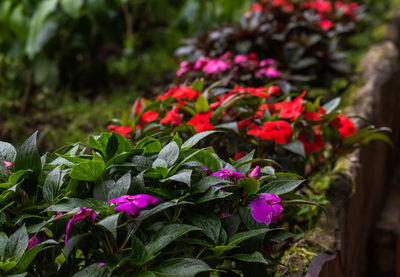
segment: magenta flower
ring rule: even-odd
[[[212,59],[203,67],[203,71],[209,74],[215,74],[219,72],[227,70],[229,68],[229,64],[227,62],[217,59]]]
[[[35,236],[34,236],[30,238],[28,242],[28,246],[26,250],[27,251],[34,247],[35,246],[39,244],[39,239]]]
[[[177,76],[179,77],[181,76],[185,73],[190,69],[190,63],[187,61],[182,61],[180,64],[180,68],[177,72]]]
[[[156,204],[158,201],[158,199],[150,195],[144,194],[139,194],[137,195],[132,195],[134,196],[126,195],[122,196],[111,200],[107,203],[112,204],[120,204],[115,207],[115,212],[121,212],[123,211],[128,214],[134,216],[138,216],[140,213],[141,209],[148,207],[150,205]]]
[[[15,164],[13,162],[9,161],[3,161],[3,163],[5,166],[6,167],[11,167]]]
[[[261,167],[257,166],[248,174],[248,177],[255,178],[255,179],[259,179],[261,175],[260,168]]]
[[[195,70],[203,68],[211,59],[206,57],[201,57],[203,58],[199,58],[195,63],[193,67]]]
[[[224,169],[224,168],[220,170],[220,171],[212,173],[211,176],[215,176],[223,179],[228,178],[232,180],[233,180],[234,183],[237,183],[239,179],[246,177],[242,174],[238,172],[232,171],[228,169]]]
[[[99,263],[98,263],[97,267],[98,265],[98,269],[99,268],[103,267],[105,264],[106,263],[101,262]]]
[[[276,65],[277,64],[275,60],[271,59],[268,59],[260,61],[260,67],[268,66],[272,65]]]
[[[253,217],[256,222],[263,222],[268,225],[272,222],[277,221],[279,217],[283,210],[282,206],[279,204],[281,200],[276,194],[260,193],[259,198],[255,199],[251,202],[249,206],[252,210],[251,209],[251,213]]]
[[[279,77],[281,74],[281,72],[272,67],[267,67],[269,68],[263,68],[256,72],[256,76],[259,77],[262,75],[264,75],[271,79]]]
[[[81,207],[79,212],[75,213],[71,219],[69,221],[66,228],[66,232],[65,245],[67,245],[69,237],[73,227],[74,223],[89,216],[90,217],[92,218],[93,223],[94,223],[96,216],[96,214],[94,210],[85,207]]]

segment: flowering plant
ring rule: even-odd
[[[248,275],[249,271],[262,275],[275,266],[266,248],[270,249],[279,243],[280,247],[274,254],[280,253],[290,245],[291,230],[284,230],[275,228],[284,225],[287,217],[285,209],[301,196],[291,192],[305,180],[287,173],[277,172],[278,166],[275,161],[267,159],[253,159],[254,151],[236,161],[225,162],[210,148],[195,149],[194,146],[207,136],[216,136],[215,131],[199,132],[184,142],[178,135],[158,139],[148,136],[132,145],[124,136],[114,132],[89,137],[87,146],[76,144],[67,146],[56,152],[40,156],[36,146],[36,132],[17,151],[10,143],[0,142],[0,161],[3,165],[0,186],[1,215],[0,238],[0,275],[33,276],[53,275],[65,276],[193,276],[202,272],[217,272],[219,276],[230,276],[234,273]]]
[[[285,94],[279,87],[274,85],[254,88],[236,86],[230,89],[220,88],[214,85],[203,90],[203,81],[196,81],[192,87],[186,86],[172,88],[152,101],[142,98],[134,104],[130,117],[124,116],[120,122],[123,126],[110,125],[109,129],[118,132],[120,128],[124,128],[124,132],[119,133],[136,140],[160,132],[171,135],[178,131],[187,136],[193,133],[211,130],[222,130],[226,131],[213,136],[207,143],[212,146],[227,157],[236,155],[236,159],[255,148],[257,157],[266,157],[275,159],[281,163],[284,169],[294,171],[299,174],[309,176],[332,167],[337,159],[353,152],[355,148],[366,143],[375,138],[390,141],[382,134],[378,134],[380,129],[367,128],[359,131],[352,120],[341,113],[339,108],[340,98],[336,98],[321,106],[318,98],[314,101],[306,100],[306,91],[301,94]]]
[[[238,22],[221,25],[196,37],[184,41],[183,46],[176,51],[176,55],[183,60],[177,74],[177,83],[187,80],[202,78],[209,84],[224,78],[231,85],[259,86],[277,78],[282,81],[288,82],[298,88],[320,87],[329,88],[334,78],[340,77],[345,78],[348,74],[351,65],[345,59],[346,55],[340,47],[345,46],[347,37],[354,31],[356,24],[362,17],[363,8],[356,3],[320,0],[297,1],[287,0],[259,0],[248,10]]]

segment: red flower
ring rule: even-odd
[[[254,125],[249,128],[248,134],[260,137],[260,139],[267,140],[274,140],[278,144],[285,144],[290,142],[293,132],[289,123],[285,121],[273,121],[271,122],[265,122],[263,126],[258,126]]]
[[[268,91],[267,91],[270,96],[279,96],[280,94],[280,88],[277,86],[272,86],[268,88]]]
[[[244,90],[252,95],[264,98],[267,98],[271,95],[268,93],[264,91],[266,90],[262,87],[258,88],[246,88],[246,90]]]
[[[242,120],[237,123],[238,129],[241,130],[245,129],[251,122],[251,118],[247,118],[247,119]]]
[[[173,110],[169,111],[167,111],[166,115],[162,120],[161,118],[160,123],[165,124],[176,125],[180,125],[182,122],[183,114],[178,113],[178,107],[175,107]]]
[[[239,152],[234,155],[234,159],[235,161],[238,160],[243,157],[248,153],[245,152]]]
[[[142,114],[142,120],[147,123],[156,120],[159,114],[158,112],[153,111],[149,111]]]
[[[138,101],[137,102],[134,108],[135,110],[135,115],[136,115],[140,114],[143,110],[142,109],[142,104],[143,98]]]
[[[331,125],[338,130],[342,139],[343,139],[350,136],[355,134],[357,132],[357,128],[355,126],[354,122],[350,119],[346,118],[346,117],[343,113],[342,115],[338,115],[333,121],[332,119]]]
[[[298,138],[303,144],[304,146],[305,151],[307,154],[311,154],[320,150],[325,146],[323,138],[319,135],[315,133],[313,139],[313,141],[309,141],[308,138],[307,134],[303,133],[301,133]]]
[[[332,28],[333,26],[333,22],[331,20],[323,19],[319,21],[319,23],[322,29],[324,30],[328,30]]]
[[[206,113],[199,113],[192,118],[191,119],[188,123],[189,124],[193,126],[195,128],[196,132],[200,132],[209,130],[213,130],[214,128],[212,124],[210,124],[210,116],[212,115],[212,111],[210,111]]]
[[[172,97],[179,100],[185,99],[190,100],[198,97],[199,93],[193,90],[191,87],[187,86],[188,87],[183,87],[175,88],[172,93]]]
[[[321,121],[322,119],[319,114],[320,113],[308,111],[303,113],[305,117],[306,120],[309,121]]]
[[[130,126],[123,126],[109,125],[107,128],[111,131],[113,131],[125,137],[129,138],[132,136],[128,133],[132,132],[133,128]]]
[[[292,121],[296,120],[301,114],[304,109],[303,102],[303,98],[305,94],[305,92],[303,92],[301,96],[296,97],[293,101],[286,101],[282,103],[281,104],[281,110],[279,115],[282,118],[288,119]]]
[[[171,87],[164,95],[160,96],[157,97],[157,100],[162,100],[162,101],[167,99],[168,97],[172,96],[173,89]]]

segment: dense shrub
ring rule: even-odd
[[[237,84],[251,86],[258,86],[275,79],[279,79],[290,85],[295,85],[295,89],[303,88],[318,87],[330,88],[334,79],[339,77],[343,78],[347,77],[350,69],[343,47],[349,35],[353,34],[357,22],[362,16],[361,12],[363,8],[357,4],[338,1],[333,3],[325,0],[295,1],[260,1],[255,3],[239,21],[222,25],[193,38],[185,40],[183,46],[176,51],[177,55],[187,59],[181,63],[181,69],[177,72],[178,81],[202,77],[209,83],[224,79],[232,85]]]
[[[177,136],[158,139],[147,137],[133,145],[124,137],[116,133],[105,133],[95,137],[89,137],[87,146],[77,144],[54,153],[47,153],[40,157],[36,145],[36,133],[26,140],[17,152],[11,144],[0,142],[0,156],[1,168],[0,201],[4,205],[0,214],[2,222],[0,229],[0,275],[35,276],[51,275],[64,276],[179,276],[193,276],[200,272],[214,271],[219,276],[231,276],[235,274],[266,274],[267,264],[273,262],[271,256],[264,249],[280,243],[283,252],[282,242],[294,235],[279,228],[287,217],[285,209],[291,205],[304,204],[302,197],[290,192],[304,181],[287,174],[276,172],[277,164],[271,159],[253,159],[252,155],[247,155],[234,163],[225,162],[209,149],[195,149],[194,145],[214,131],[199,133],[184,142]]]

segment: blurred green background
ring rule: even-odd
[[[191,36],[222,22],[234,20],[240,17],[250,4],[248,0],[51,0],[0,0],[0,140],[15,142],[21,141],[38,128],[41,135],[39,143],[42,150],[53,150],[66,143],[83,140],[88,133],[104,128],[112,116],[118,115],[119,110],[126,109],[138,95],[150,94],[163,91],[174,78],[177,64],[173,54],[183,38]],[[44,144],[43,136],[47,136]]]

